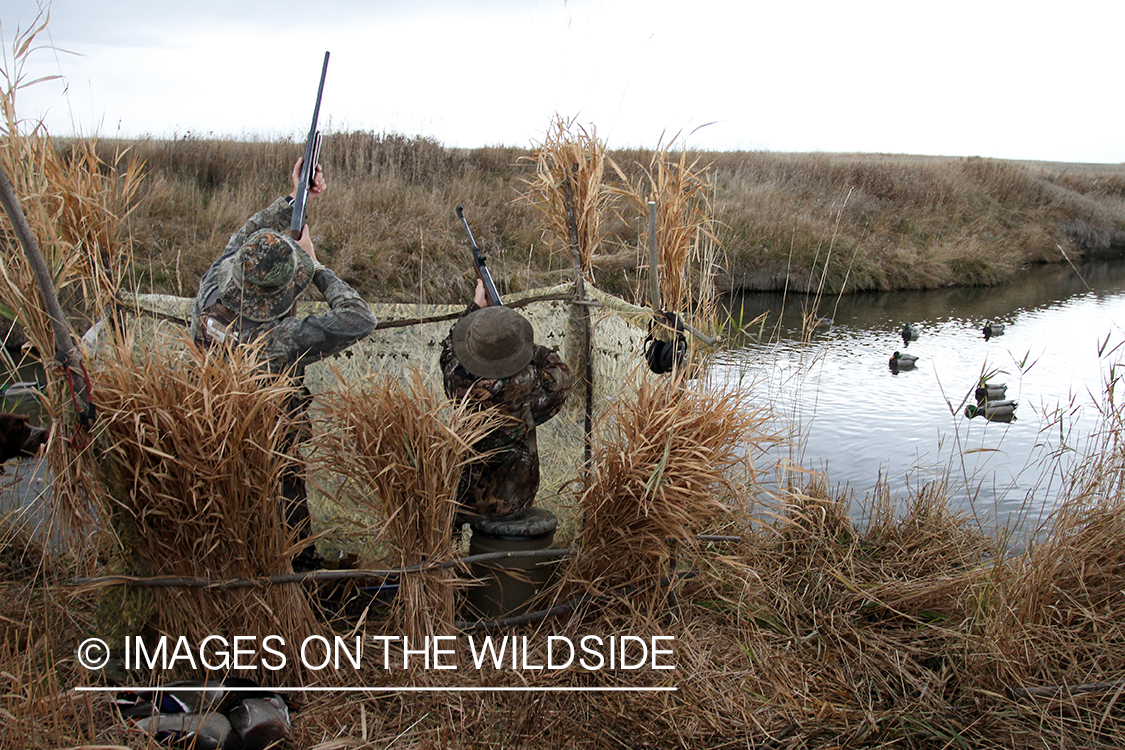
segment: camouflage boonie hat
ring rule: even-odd
[[[531,323],[522,315],[509,307],[497,306],[477,310],[460,319],[452,330],[452,343],[455,355],[460,363],[468,372],[477,377],[495,379],[508,377],[520,371],[532,360],[534,353],[533,330]]]
[[[298,295],[308,286],[313,274],[313,260],[288,235],[264,228],[252,234],[243,246],[219,268],[220,299],[225,307],[251,321],[265,322],[282,317],[290,311]]]

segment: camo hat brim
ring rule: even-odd
[[[308,286],[313,274],[313,260],[288,235],[264,228],[252,234],[241,248],[221,265],[219,271],[220,298],[224,306],[246,319],[255,322],[266,322],[286,315],[292,308],[298,295]]]
[[[454,352],[460,363],[468,372],[477,377],[495,379],[508,377],[517,373],[529,364],[534,354],[533,329],[531,323],[522,315],[509,307],[497,306],[477,310],[463,317],[453,328],[452,341]]]

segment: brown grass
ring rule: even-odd
[[[426,387],[417,371],[407,383],[381,376],[353,385],[344,384],[325,400],[322,425],[325,434],[319,442],[324,466],[344,478],[335,496],[353,512],[358,510],[369,522],[357,531],[383,541],[385,560],[364,560],[369,568],[384,565],[400,567],[452,559],[458,551],[454,546],[454,522],[458,485],[463,467],[477,458],[471,447],[498,425],[500,418],[495,412],[471,412],[465,404],[451,405]],[[391,621],[394,631],[420,643],[427,636],[448,635],[454,631],[456,573],[450,569],[402,578]]]
[[[584,279],[594,282],[593,259],[599,255],[605,234],[605,222],[609,214],[611,196],[606,184],[606,151],[592,127],[589,131],[573,122],[557,117],[551,126],[546,137],[529,160],[535,164],[535,175],[528,179],[523,199],[538,210],[544,234],[552,239],[554,246],[562,249],[562,256],[570,258]]]
[[[694,534],[731,515],[733,508],[728,504],[740,494],[736,483],[749,480],[747,453],[770,439],[763,433],[764,415],[740,406],[740,394],[735,391],[721,392],[681,377],[669,377],[643,383],[634,399],[621,399],[606,417],[607,430],[595,442],[593,471],[582,479],[579,497],[584,522],[578,545],[580,553],[570,574],[600,592],[625,584],[658,580],[672,572],[668,564],[676,547],[697,548]]]
[[[821,480],[780,490],[766,518],[749,518],[744,508],[766,505],[754,483],[733,482],[741,448],[759,438],[729,397],[666,378],[638,395],[641,408],[620,406],[606,429],[582,495],[587,517],[575,582],[608,594],[567,617],[508,631],[535,640],[549,635],[662,635],[676,638],[675,672],[385,671],[374,665],[347,678],[371,691],[311,697],[296,712],[294,747],[541,747],[972,748],[1121,747],[1125,739],[1119,703],[1125,642],[1121,563],[1123,432],[1112,383],[1103,417],[1105,441],[1071,479],[1071,496],[1025,554],[1012,558],[949,510],[941,485],[928,487],[902,508],[875,496],[861,524]],[[714,156],[716,233],[731,255],[728,283],[764,284],[788,267],[797,289],[888,288],[1004,279],[1017,264],[1108,245],[1125,209],[1121,170],[960,159],[841,155],[735,154]],[[96,373],[108,494],[97,495],[109,515],[144,531],[132,544],[142,573],[257,576],[282,569],[287,551],[276,505],[277,441],[285,385],[260,381],[249,358],[159,353],[141,360],[124,347]],[[473,283],[449,206],[475,201],[474,228],[483,247],[499,249],[497,277],[510,286],[571,268],[540,248],[530,208],[511,204],[520,149],[453,152],[425,140],[352,133],[326,145],[334,196],[314,206],[327,259],[368,281],[367,294],[464,300]],[[94,679],[75,665],[73,650],[94,628],[96,595],[67,584],[90,566],[89,548],[63,553],[39,542],[6,535],[0,550],[0,745],[7,747],[152,746],[115,731],[107,700],[72,692]],[[294,145],[188,140],[137,144],[133,152],[151,171],[142,207],[125,220],[154,280],[187,294],[231,230],[283,188]],[[451,555],[445,523],[460,450],[448,412],[420,389],[375,386],[332,415],[336,444],[373,516],[383,519],[392,557],[402,561]],[[161,591],[154,602],[160,629],[196,636],[217,626],[298,633],[318,629],[300,589],[281,586],[240,593]],[[53,258],[60,287],[93,290],[96,263],[76,251],[76,242],[111,242],[115,203],[91,175],[123,173],[77,157],[79,210],[93,217]],[[38,166],[50,162],[51,143],[34,127],[16,134],[9,117],[4,166],[29,179],[18,185],[33,227],[50,254],[60,211]],[[450,607],[446,582],[423,578],[406,598],[416,614],[355,625],[377,631],[448,632]],[[676,686],[676,693],[384,693],[379,685],[449,686]],[[34,337],[45,331],[13,253],[7,253],[2,298],[18,308]],[[670,573],[673,559],[686,578],[674,603],[660,590],[625,592],[614,585]],[[739,543],[699,543],[693,531],[724,531],[723,518],[742,532]],[[67,460],[55,486],[63,493],[83,468]],[[1025,687],[1061,687],[1045,698],[1017,691]],[[622,245],[637,244],[637,232],[624,228]],[[1103,688],[1077,694],[1066,686],[1094,684]]]
[[[989,159],[898,155],[687,152],[687,162],[708,165],[714,234],[724,251],[716,282],[719,289],[797,290],[825,292],[932,288],[1003,283],[1029,263],[1064,261],[1060,247],[1073,257],[1108,248],[1125,225],[1120,166],[1026,163]],[[427,138],[391,134],[329,133],[322,152],[330,189],[309,214],[318,254],[373,301],[455,302],[471,296],[474,277],[453,208],[461,202],[503,294],[555,283],[574,276],[567,243],[542,239],[540,212],[519,200],[531,173],[532,147],[449,149]],[[119,150],[144,163],[149,176],[137,208],[127,219],[141,289],[190,296],[202,273],[242,221],[285,190],[289,168],[301,150],[296,143],[219,141],[187,136],[178,140],[97,141],[98,154],[108,163]],[[602,217],[600,249],[591,259],[598,286],[634,301],[646,299],[636,254],[646,223],[643,215]],[[643,180],[653,152],[607,151],[634,186]]]
[[[610,162],[624,186],[617,189],[639,217],[647,217],[648,201],[656,201],[656,243],[660,266],[659,278],[663,308],[675,312],[694,311],[697,324],[699,320],[714,322],[716,299],[714,284],[716,245],[718,241],[712,225],[709,177],[702,156],[696,155],[690,159],[685,149],[673,158],[671,142],[660,146],[653,152],[647,167],[639,166],[644,176],[640,184],[631,185],[627,174],[614,162]],[[649,248],[648,223],[645,219],[640,248]],[[647,252],[642,252],[643,265],[647,266]]]
[[[12,184],[64,309],[73,322],[82,329],[108,307],[128,268],[129,255],[121,246],[122,224],[136,196],[140,175],[134,163],[126,166],[117,151],[109,163],[99,158],[97,140],[77,142],[69,149],[57,149],[42,125],[18,119],[15,102],[20,91],[36,81],[28,81],[24,65],[40,44],[38,38],[47,24],[45,12],[5,50],[0,102],[0,165]],[[88,533],[90,488],[76,470],[74,447],[83,441],[65,372],[54,364],[56,345],[46,305],[26,255],[6,218],[0,226],[0,240],[6,248],[0,256],[0,303],[12,310],[28,341],[24,355],[43,363],[46,377],[44,405],[55,427],[46,450],[52,472],[60,479],[51,505],[54,524],[69,537]],[[0,360],[11,367],[9,351],[0,350]],[[81,371],[73,371],[73,377],[82,378]]]
[[[122,548],[110,553],[117,572],[143,577],[200,577],[214,580],[259,578],[290,571],[288,560],[298,547],[283,524],[279,498],[279,479],[289,460],[285,452],[289,405],[297,390],[292,383],[263,371],[252,346],[201,351],[185,339],[186,355],[172,348],[136,351],[127,342],[101,357],[94,372],[100,410],[91,469],[99,477],[102,518],[108,518]],[[149,630],[199,643],[208,635],[281,635],[291,644],[318,630],[306,594],[300,587],[282,586],[233,592],[203,589],[179,591],[172,596],[152,595],[150,604],[106,594],[101,628],[111,627],[113,635],[139,635]],[[286,675],[303,676],[293,659]]]

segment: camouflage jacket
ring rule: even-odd
[[[190,330],[193,340],[202,345],[209,343],[212,337],[202,321],[214,314],[223,328],[233,326],[239,341],[248,342],[265,335],[264,354],[269,370],[276,373],[293,366],[295,375],[302,376],[306,366],[345,349],[373,331],[378,320],[357,292],[328,269],[322,268],[315,273],[312,280],[321,292],[330,308],[327,312],[299,317],[290,315],[269,323],[255,323],[238,319],[222,318],[220,310],[218,271],[220,264],[239,250],[250,235],[259,230],[268,228],[280,232],[288,232],[293,209],[283,196],[249,219],[229,240],[223,252],[202,277],[193,307]]]
[[[500,427],[473,447],[479,452],[494,452],[486,461],[473,463],[462,473],[458,493],[458,500],[463,514],[497,518],[518,515],[533,503],[540,481],[536,434],[536,427],[557,414],[567,399],[571,386],[570,369],[555,351],[536,344],[531,363],[515,375],[501,379],[478,379],[461,366],[454,354],[451,333],[443,342],[440,360],[445,392],[452,400],[466,398],[478,408],[497,407],[504,413],[516,418],[511,424]]]

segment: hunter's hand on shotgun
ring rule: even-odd
[[[326,50],[310,128],[306,143],[304,154],[300,162],[300,171],[293,196],[292,205],[293,209],[290,232],[293,239],[300,239],[305,222],[310,192],[315,195],[323,191],[323,187],[316,189],[319,172],[319,156],[321,141],[321,133],[316,129],[330,53]],[[322,178],[319,184],[323,185]]]
[[[468,238],[477,274],[483,285],[491,305],[498,306],[503,305],[499,294],[486,263],[486,258],[476,243],[464,215],[462,205],[457,205],[456,211]]]

